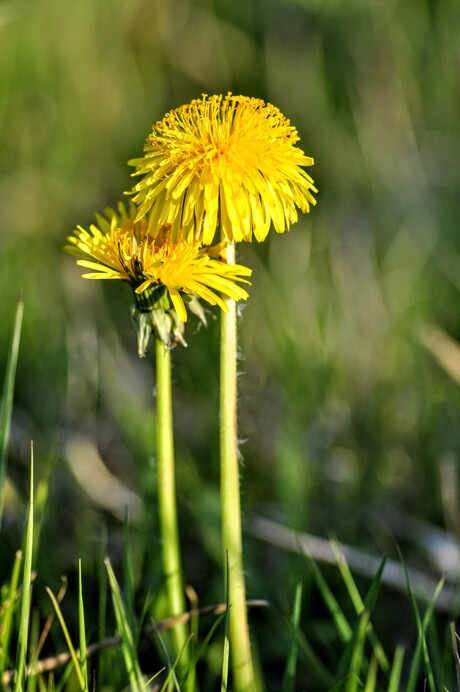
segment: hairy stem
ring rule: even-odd
[[[222,537],[224,550],[228,555],[230,618],[230,649],[233,677],[233,685],[235,692],[252,692],[254,688],[254,680],[248,624],[243,564],[241,516],[239,474],[237,418],[237,325],[236,305],[234,299],[227,300],[228,312],[222,312],[221,333],[220,397],[220,449]],[[233,245],[228,245],[228,263],[235,263],[235,251]]]
[[[156,376],[157,398],[156,423],[158,482],[158,492],[160,531],[162,546],[162,554],[167,596],[170,616],[177,616],[185,611],[185,603],[181,562],[176,503],[175,470],[173,432],[172,397],[171,390],[171,364],[170,351],[166,349],[162,341],[156,339]],[[186,641],[187,633],[184,623],[173,627],[173,632],[176,656],[180,653]]]

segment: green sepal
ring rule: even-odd
[[[185,325],[179,318],[174,308],[167,288],[162,285],[158,286],[152,285],[140,294],[134,292],[135,304],[131,309],[131,313],[138,337],[138,351],[139,357],[145,357],[146,352],[152,332],[156,338],[163,342],[166,348],[171,349],[179,343],[186,347],[187,345],[184,336]],[[188,310],[197,316],[200,321],[206,326],[207,322],[204,310],[197,296],[183,295]]]
[[[135,299],[135,305],[130,309],[138,337],[138,351],[139,357],[145,357],[146,352],[152,332],[156,338],[163,342],[166,348],[172,348],[178,343],[187,346],[183,336],[185,324],[181,322],[173,308],[168,291],[165,286],[151,286],[141,293],[134,293]]]
[[[200,302],[199,298],[195,295],[188,295],[183,297],[187,307],[191,312],[197,316],[204,326],[207,326],[207,322],[204,309]]]

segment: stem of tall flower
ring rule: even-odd
[[[220,452],[222,536],[224,552],[228,552],[230,619],[230,649],[233,677],[233,685],[235,692],[254,692],[254,680],[247,615],[243,562],[238,452],[237,411],[237,337],[236,304],[234,300],[227,299],[228,312],[222,312],[221,333],[220,398]],[[235,245],[228,245],[227,258],[228,263],[235,263]]]
[[[156,425],[159,515],[163,562],[169,611],[172,616],[185,612],[185,603],[179,541],[176,501],[175,474],[171,380],[171,362],[170,353],[161,340],[155,339],[156,353],[156,385],[157,391],[156,404]],[[187,635],[185,624],[178,624],[173,629],[173,633],[176,655],[181,652],[186,641]],[[184,649],[181,659],[183,664],[180,668],[185,669],[187,661],[187,653]]]

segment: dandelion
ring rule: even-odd
[[[314,182],[305,169],[315,162],[297,146],[299,133],[276,107],[259,99],[229,94],[203,97],[170,112],[154,126],[145,144],[143,157],[130,161],[139,180],[130,193],[137,208],[136,223],[148,217],[148,231],[153,237],[166,223],[172,242],[202,243],[210,246],[219,227],[221,241],[227,248],[227,263],[235,266],[235,242],[265,240],[272,225],[277,233],[285,233],[298,219],[298,209],[305,213],[316,203]],[[254,675],[247,617],[242,542],[237,415],[237,339],[236,306],[231,296],[226,298],[228,309],[222,316],[221,330],[220,397],[220,446],[222,541],[226,554],[230,608],[229,625],[234,689],[238,692],[252,692],[257,689]]]
[[[212,243],[217,227],[221,229],[221,239],[230,243],[265,239],[272,224],[276,232],[283,233],[298,220],[297,208],[306,213],[316,202],[313,194],[316,190],[312,178],[302,167],[313,165],[314,161],[296,146],[299,136],[297,131],[276,107],[261,100],[229,94],[203,97],[172,111],[154,125],[145,145],[143,157],[129,162],[137,168],[133,176],[142,176],[131,192],[138,208],[137,221],[149,213],[149,232],[154,235],[163,224],[171,225],[171,237],[175,240],[182,237],[189,242],[199,239],[205,246]]]
[[[224,310],[228,309],[224,297],[239,300],[248,298],[247,292],[240,284],[247,284],[252,270],[241,265],[228,264],[218,257],[223,255],[220,246],[203,250],[200,242],[187,243],[182,239],[172,242],[170,228],[164,225],[156,230],[155,236],[151,233],[148,218],[135,221],[136,209],[132,203],[128,209],[121,202],[116,213],[113,209],[106,210],[105,216],[96,215],[96,222],[87,230],[79,226],[67,240],[66,251],[78,256],[77,264],[91,271],[82,275],[88,279],[117,279],[128,282],[133,288],[136,302],[135,319],[143,322],[142,328],[146,328],[149,319],[154,318],[155,322],[152,326],[160,336],[161,340],[170,345],[172,331],[175,340],[184,341],[180,338],[181,328],[187,320],[186,304],[204,320],[204,314],[197,304],[196,298],[200,298],[213,305],[217,305]],[[165,317],[169,320],[166,325],[161,322]],[[141,350],[145,352],[145,343]]]
[[[156,415],[156,449],[159,519],[166,593],[171,615],[178,616],[185,610],[185,604],[178,532],[176,501],[170,347],[179,341],[185,345],[183,334],[184,324],[187,320],[187,308],[193,311],[205,323],[205,317],[199,299],[228,311],[227,299],[231,302],[247,298],[247,292],[241,284],[249,284],[250,269],[241,265],[229,264],[226,260],[226,247],[223,243],[205,249],[198,238],[189,243],[179,237],[173,239],[170,225],[165,223],[155,228],[148,218],[136,219],[137,209],[133,204],[126,206],[120,202],[117,212],[109,208],[103,215],[96,215],[96,222],[87,230],[79,225],[67,239],[65,250],[78,257],[77,264],[89,271],[82,276],[87,279],[117,279],[128,283],[134,291],[135,303],[132,312],[138,335],[138,353],[144,357],[152,331],[155,336]],[[185,624],[180,622],[172,631],[177,655],[181,655],[181,665],[186,671],[188,663],[187,634]]]

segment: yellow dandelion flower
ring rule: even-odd
[[[313,165],[314,161],[295,145],[299,140],[298,132],[276,107],[259,99],[229,94],[203,97],[168,113],[163,119],[154,125],[145,145],[143,157],[129,162],[137,168],[133,175],[142,176],[131,192],[138,209],[137,220],[149,213],[151,234],[165,223],[171,225],[172,239],[184,238],[188,241],[199,240],[206,245],[211,245],[218,225],[223,239],[229,242],[251,241],[254,235],[258,241],[264,241],[272,223],[277,233],[282,233],[298,220],[297,208],[307,213],[316,202],[312,193],[317,191],[312,179],[302,167]]]
[[[88,279],[118,279],[128,282],[133,288],[136,299],[136,321],[139,313],[174,313],[173,322],[161,328],[160,338],[169,344],[172,330],[176,339],[183,341],[176,332],[177,322],[187,322],[186,304],[204,320],[203,314],[196,302],[196,297],[228,310],[224,297],[239,300],[248,298],[248,293],[240,284],[249,284],[250,269],[242,265],[232,265],[216,258],[219,248],[203,249],[199,240],[188,244],[184,239],[172,242],[170,229],[165,226],[157,230],[156,237],[150,234],[148,218],[136,221],[136,208],[131,204],[128,210],[120,203],[118,212],[108,209],[105,216],[96,216],[97,223],[87,230],[79,226],[67,240],[66,251],[78,256],[77,264],[91,271],[82,275]]]

